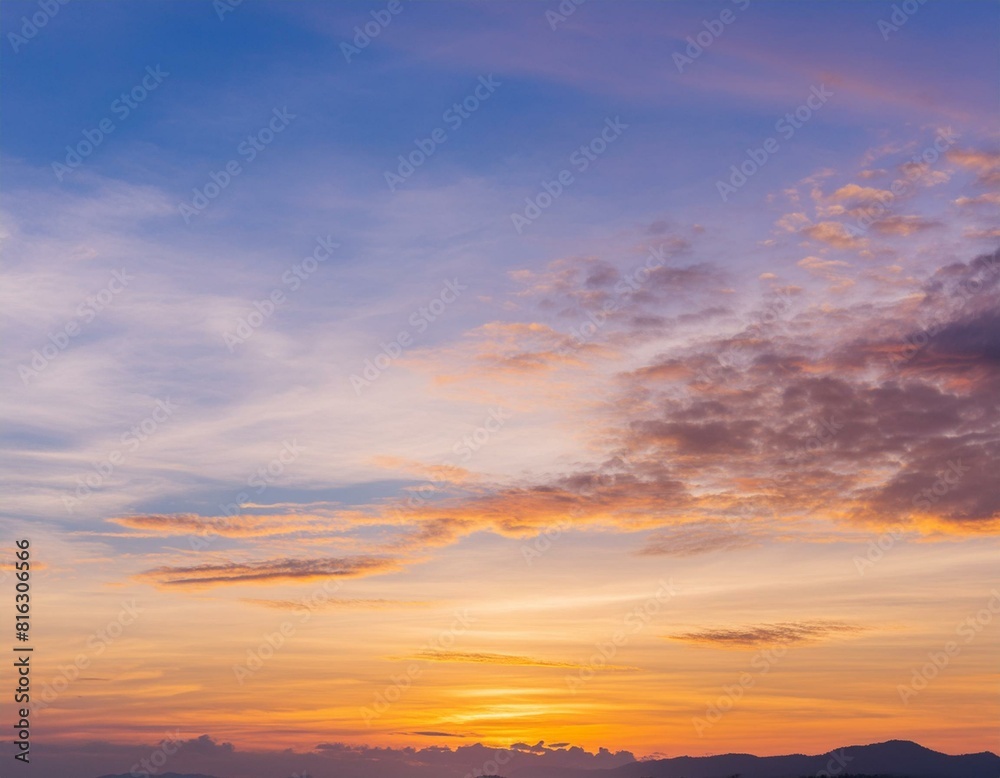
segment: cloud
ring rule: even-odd
[[[866,151],[862,158],[861,163],[866,166],[877,159],[911,150],[916,147],[916,141],[911,141],[904,142],[896,141],[892,141]]]
[[[516,271],[513,276],[522,286],[517,296],[534,300],[541,310],[554,313],[559,320],[573,324],[588,320],[588,314],[597,315],[606,323],[626,323],[637,313],[647,313],[659,304],[675,299],[680,294],[694,295],[717,289],[724,283],[724,273],[708,263],[676,264],[677,259],[690,251],[690,240],[678,236],[671,236],[650,244],[644,243],[627,251],[629,257],[613,263],[597,257],[567,257],[553,261],[541,271]]]
[[[427,601],[386,599],[382,598],[369,599],[359,598],[332,598],[317,602],[244,598],[242,602],[271,609],[292,611],[311,610],[349,609],[353,608],[364,609],[386,609],[420,607],[432,604]]]
[[[730,550],[753,547],[761,544],[762,538],[739,527],[721,522],[696,522],[673,527],[650,535],[644,547],[637,552],[641,555],[657,555],[683,557],[698,555],[723,550]]]
[[[175,514],[157,515],[135,515],[112,518],[108,521],[124,527],[165,535],[215,535],[238,538],[247,538],[283,535],[306,531],[315,532],[323,529],[318,523],[321,519],[296,515],[241,515],[207,518],[192,514]]]
[[[843,223],[830,221],[824,221],[813,225],[801,228],[800,233],[812,239],[829,245],[835,248],[848,249],[858,248],[864,245],[864,241],[853,235]]]
[[[967,263],[954,263],[938,270],[918,288],[888,302],[804,308],[800,313],[778,300],[742,332],[666,349],[638,368],[617,374],[618,395],[608,398],[607,426],[600,432],[606,460],[566,473],[503,484],[481,483],[474,493],[446,498],[408,513],[410,542],[397,541],[402,548],[441,544],[483,528],[510,537],[528,537],[559,521],[577,529],[608,527],[624,532],[652,530],[638,554],[680,556],[745,548],[781,535],[774,523],[812,515],[847,523],[909,523],[926,532],[988,533],[1000,523],[993,491],[987,483],[1000,432],[1000,413],[991,399],[1000,389],[994,332],[1000,330],[988,313],[1000,303],[1000,262],[991,254]],[[919,496],[936,483],[950,456],[966,463],[961,489],[951,489],[926,506]],[[814,271],[834,271],[840,262],[811,257],[805,266]]]
[[[372,462],[380,467],[417,475],[436,483],[450,483],[455,484],[462,483],[471,479],[474,475],[464,468],[453,465],[429,465],[415,460],[402,457],[385,455],[378,455],[372,458]]]
[[[199,737],[183,741],[178,744],[181,747],[189,754],[196,754],[200,756],[227,756],[232,754],[236,751],[234,747],[231,743],[225,742],[219,742],[208,734],[204,734]]]
[[[458,538],[474,530],[479,525],[470,517],[443,517],[439,518],[424,518],[395,541],[390,542],[387,547],[394,550],[425,548],[449,545]]]
[[[830,195],[830,199],[839,202],[847,202],[860,205],[869,205],[875,202],[895,199],[891,191],[859,186],[852,183],[839,188]]]
[[[786,232],[794,233],[809,225],[811,220],[805,213],[799,212],[792,212],[784,215],[775,222],[776,226]]]
[[[882,235],[891,235],[906,236],[943,226],[941,222],[914,215],[895,215],[874,221],[871,225],[871,229]]]
[[[817,642],[834,637],[854,635],[863,632],[867,628],[854,624],[832,621],[804,621],[800,622],[787,622],[730,628],[705,629],[668,636],[670,640],[704,646],[728,648],[752,648],[775,645],[792,645]]]
[[[436,382],[444,384],[471,377],[483,377],[493,381],[516,383],[563,368],[583,367],[587,356],[611,355],[606,347],[584,342],[547,324],[539,322],[507,322],[495,321],[480,326],[467,333],[463,342],[456,346],[431,352],[419,352],[409,359],[410,364],[434,373]],[[458,367],[442,373],[442,363],[454,363]]]
[[[963,196],[959,197],[954,200],[955,205],[965,208],[966,207],[984,205],[1000,205],[1000,192],[990,192],[975,196]]]
[[[455,651],[423,651],[409,658],[435,662],[526,666],[577,669],[589,666],[584,664],[569,662],[545,660],[524,656],[493,653],[460,652]],[[629,666],[609,665],[603,665],[602,669],[622,671],[638,670],[639,668]]]
[[[643,553],[692,553],[743,546],[758,541],[753,531],[770,511],[759,512],[736,533],[711,519],[739,516],[749,495],[756,495],[785,516],[817,514],[833,519],[884,522],[908,520],[928,531],[991,532],[1000,522],[997,500],[987,483],[1000,439],[1000,412],[991,398],[1000,390],[996,310],[1000,305],[1000,258],[986,254],[972,262],[951,264],[932,275],[918,294],[882,305],[807,310],[785,326],[780,320],[745,339],[721,338],[657,358],[648,367],[629,373],[625,397],[642,397],[642,404],[622,403],[627,430],[621,439],[631,472],[651,477],[668,473],[686,499],[668,509],[651,507],[651,514],[680,525],[651,537]],[[927,499],[950,462],[962,460],[961,483]],[[642,496],[645,484],[637,483],[632,498]]]
[[[299,775],[362,777],[374,775],[390,775],[402,778],[425,778],[429,776],[459,778],[468,773],[470,765],[482,765],[503,755],[530,771],[558,771],[562,768],[605,770],[635,762],[632,752],[596,748],[592,753],[570,743],[498,746],[499,741],[449,746],[434,744],[423,746],[373,746],[360,743],[324,742],[293,747],[236,746],[207,734],[196,737],[176,736],[166,775],[187,775],[240,776],[244,778],[271,778],[290,775],[290,764]],[[50,775],[118,775],[124,766],[140,763],[159,750],[162,744],[145,742],[117,743],[90,738],[85,741],[53,741],[46,759]],[[400,734],[442,738],[481,738],[477,732],[460,733],[453,728],[436,728],[398,733]]]
[[[947,154],[948,160],[977,173],[977,182],[982,185],[995,186],[1000,184],[1000,152],[974,149],[952,149]]]
[[[401,568],[400,562],[391,558],[369,557],[350,557],[346,558],[321,558],[315,559],[289,558],[243,563],[209,564],[181,567],[165,566],[149,570],[137,576],[139,580],[162,587],[203,587],[220,585],[253,584],[295,581],[301,582],[334,577],[343,578],[359,577],[396,571]]]
[[[950,170],[935,169],[932,163],[920,161],[908,161],[899,166],[903,177],[897,181],[904,189],[904,193],[909,192],[909,184],[921,185],[928,188],[945,183],[950,180],[952,174]]]
[[[984,229],[969,229],[964,232],[964,236],[971,239],[995,240],[1000,238],[1000,228],[988,228]]]
[[[838,268],[849,267],[849,263],[839,260],[829,260],[814,256],[808,256],[798,261],[797,265],[807,270],[814,275],[831,282],[833,291],[842,291],[854,285],[855,280],[836,271]]]

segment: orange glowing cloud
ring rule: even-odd
[[[812,239],[829,245],[836,248],[847,249],[859,248],[864,245],[864,241],[852,234],[845,225],[839,222],[825,221],[802,228],[800,233]]]
[[[331,578],[352,578],[396,571],[401,567],[397,560],[377,557],[354,557],[350,558],[290,558],[241,563],[212,564],[178,567],[165,566],[149,570],[137,576],[138,580],[162,587],[187,587],[192,588],[224,585],[287,582],[302,582]]]
[[[948,160],[961,166],[972,170],[978,174],[978,183],[985,185],[1000,185],[1000,152],[971,149],[953,149],[947,153]]]

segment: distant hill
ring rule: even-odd
[[[953,756],[931,750],[910,741],[893,740],[884,743],[844,747],[825,754],[760,757],[748,754],[732,754],[696,757],[683,756],[664,759],[634,762],[612,769],[590,769],[528,766],[505,771],[506,778],[729,778],[738,775],[742,778],[815,778],[818,774],[849,778],[1000,778],[1000,756],[989,752]],[[391,768],[372,773],[371,778],[410,778],[405,767],[396,774]],[[316,768],[316,778],[330,778],[337,774],[336,760],[331,760],[328,772]],[[214,778],[205,774],[158,774],[155,778]],[[128,775],[106,775],[99,778],[133,778]]]
[[[217,777],[201,774],[158,773],[156,774],[155,778],[215,778]],[[101,776],[98,778],[133,778],[132,774],[123,774],[119,775],[109,775]]]
[[[998,778],[1000,774],[1000,757],[989,752],[953,756],[934,751],[909,741],[895,740],[877,744],[844,747],[828,753],[814,756],[797,754],[784,756],[760,757],[748,754],[731,754],[701,757],[679,757],[631,763],[612,770],[586,770],[530,768],[511,772],[511,778],[728,778],[737,774],[742,778],[798,778],[815,776],[822,771],[843,778],[853,775],[891,776],[895,778]]]

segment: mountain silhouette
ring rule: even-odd
[[[217,778],[214,776],[199,774],[160,773],[157,773],[155,778]],[[101,776],[98,778],[134,778],[133,774],[123,774],[119,775],[109,775]]]
[[[911,741],[893,740],[887,742],[858,746],[848,746],[820,755],[794,755],[760,757],[749,754],[731,754],[697,757],[684,756],[636,762],[608,770],[591,770],[530,768],[511,772],[511,778],[728,778],[737,774],[742,778],[799,778],[821,774],[847,778],[852,775],[891,776],[895,778],[998,778],[1000,774],[1000,757],[990,752],[952,756],[931,750]]]
[[[956,755],[949,755],[931,750],[911,741],[892,740],[876,744],[847,746],[819,755],[796,754],[764,757],[735,753],[711,756],[686,756],[633,762],[611,769],[591,769],[530,765],[515,769],[513,764],[504,774],[508,778],[733,778],[815,778],[818,774],[847,778],[998,778],[1000,774],[1000,756],[990,752]],[[412,778],[413,773],[400,764],[394,769],[384,769],[372,773],[372,778]],[[215,778],[207,775],[165,773],[155,778]],[[335,762],[331,762],[328,772],[316,769],[316,778],[325,778],[339,774]],[[124,774],[99,776],[101,778],[132,778]],[[440,775],[450,778],[452,771],[442,770]]]
[[[160,773],[156,773],[155,778],[217,778],[214,776],[199,774]],[[99,778],[133,778],[135,777],[131,774],[111,775],[100,776]]]

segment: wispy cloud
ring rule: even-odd
[[[227,585],[306,581],[330,578],[354,578],[396,571],[401,568],[400,561],[389,558],[367,557],[343,558],[295,558],[275,559],[256,562],[232,562],[224,564],[207,564],[191,566],[167,566],[151,569],[137,576],[138,580],[164,587],[187,587],[191,588]]]
[[[761,544],[765,538],[764,534],[752,533],[723,522],[698,522],[690,524],[685,524],[651,534],[646,543],[637,553],[641,555],[686,557],[718,551],[752,548]]]
[[[824,621],[803,621],[801,622],[786,622],[738,627],[705,629],[671,635],[669,639],[676,641],[704,646],[728,648],[752,648],[775,645],[813,643],[841,636],[850,636],[865,631],[865,627],[859,625],[842,622]]]
[[[411,658],[434,662],[486,664],[578,669],[590,666],[584,664],[562,661],[540,659],[526,656],[491,653],[463,652],[453,651],[425,651],[417,654]],[[602,669],[624,671],[639,670],[635,667],[618,665],[602,665]]]
[[[434,604],[428,601],[388,599],[384,598],[333,598],[324,600],[320,602],[303,602],[292,600],[279,600],[244,598],[242,602],[270,609],[292,611],[305,609],[312,610],[361,609],[377,610],[382,609],[413,608],[425,607]]]

